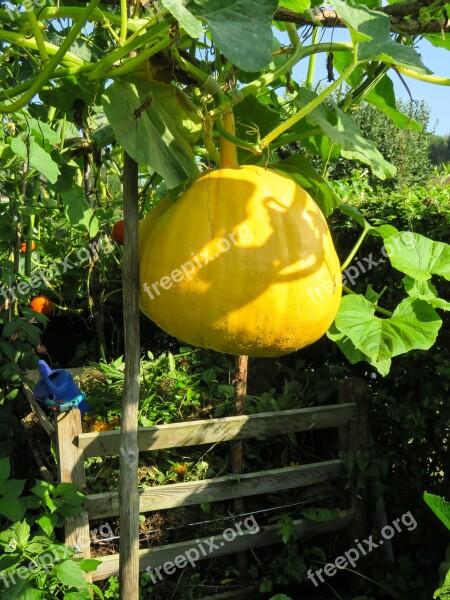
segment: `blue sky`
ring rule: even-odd
[[[450,134],[450,87],[430,84],[405,76],[405,81],[415,101],[425,100],[431,109],[429,129],[434,130],[437,135],[445,135]],[[450,54],[448,50],[432,46],[428,41],[424,40],[418,43],[416,48],[428,68],[436,74],[450,78]],[[409,101],[409,95],[396,73],[392,71],[389,75],[394,82],[396,97]],[[325,54],[318,54],[317,61],[315,83],[321,79],[326,79],[325,60]],[[306,78],[308,59],[304,59],[293,71],[294,78],[299,82]],[[333,38],[334,42],[351,40],[346,29],[334,29]],[[289,44],[287,35],[278,31],[274,34],[283,44]],[[331,30],[326,30],[321,38],[322,43],[330,40]]]

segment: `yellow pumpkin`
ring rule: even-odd
[[[256,356],[278,356],[305,347],[320,338],[331,325],[339,306],[341,295],[340,266],[325,218],[309,194],[292,180],[277,172],[257,166],[239,166],[216,169],[205,174],[174,202],[166,198],[140,224],[140,309],[161,328],[184,342],[226,353]]]

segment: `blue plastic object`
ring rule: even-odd
[[[80,390],[69,372],[64,369],[58,369],[52,370],[44,360],[39,360],[38,367],[41,378],[38,382],[34,390],[34,394],[38,401],[47,409],[60,412],[64,412],[77,407],[83,415],[90,410],[85,395]]]

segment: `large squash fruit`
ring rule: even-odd
[[[339,306],[341,295],[340,266],[325,219],[320,210],[308,193],[290,179],[274,171],[254,166],[220,168],[204,174],[175,202],[165,199],[140,224],[140,305],[143,312],[165,331],[185,342],[227,353],[255,356],[278,356],[309,345],[321,337],[331,325]]]

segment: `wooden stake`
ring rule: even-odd
[[[235,392],[234,407],[234,415],[238,416],[244,414],[245,404],[245,399],[247,391],[248,361],[248,356],[238,355],[235,363],[236,369],[234,381]],[[243,440],[230,442],[230,454],[231,472],[238,474],[243,473]],[[247,567],[247,559],[245,551],[237,553],[238,569],[242,572],[246,571]],[[233,507],[236,514],[241,514],[245,512],[245,503],[243,498],[236,498],[233,502]]]
[[[125,361],[125,380],[122,410],[121,437],[119,456],[120,480],[119,484],[120,530],[119,596],[127,600],[139,600],[139,507],[138,484],[138,462],[139,454],[137,440],[137,426],[139,395],[140,355],[139,308],[138,219],[138,164],[124,152],[124,167],[123,176],[125,239],[123,261],[123,282]]]

